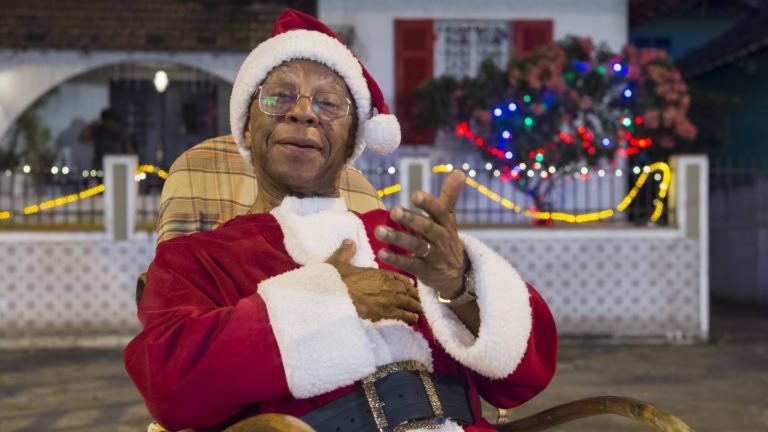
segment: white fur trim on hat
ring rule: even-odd
[[[378,154],[387,154],[391,153],[398,147],[401,140],[401,132],[398,120],[393,114],[378,114],[362,124],[364,138],[366,146],[372,151]],[[362,153],[363,149],[356,147],[355,151]],[[353,154],[352,160],[357,158],[360,154]]]
[[[233,138],[240,148],[249,151],[243,135],[247,125],[252,98],[258,87],[274,68],[285,62],[296,59],[304,59],[316,61],[327,66],[336,72],[345,82],[354,100],[359,125],[355,141],[355,148],[351,161],[361,154],[367,142],[380,149],[384,147],[381,143],[385,140],[392,143],[390,138],[399,136],[399,125],[396,132],[384,130],[381,126],[374,126],[370,140],[366,131],[370,129],[367,125],[371,110],[371,95],[359,61],[349,49],[336,39],[317,31],[301,30],[293,30],[275,36],[259,44],[249,55],[243,63],[237,75],[230,101],[230,121]],[[392,119],[385,122],[392,126]],[[247,157],[247,153],[241,152]]]

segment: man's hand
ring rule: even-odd
[[[374,322],[383,319],[398,319],[411,325],[415,324],[422,309],[418,299],[418,293],[410,278],[400,274],[389,271],[372,268],[355,267],[350,263],[356,252],[356,244],[350,240],[345,240],[342,245],[325,261],[336,268],[344,282],[347,286],[352,300],[360,317]]]
[[[463,288],[463,277],[467,263],[463,244],[458,234],[455,212],[456,203],[464,185],[465,177],[461,171],[454,171],[448,175],[442,187],[439,198],[422,191],[415,192],[412,197],[413,204],[426,212],[427,216],[396,206],[391,212],[392,219],[414,231],[417,235],[397,231],[383,225],[376,228],[375,235],[380,240],[411,252],[413,254],[403,255],[382,248],[378,257],[384,262],[412,274],[429,286],[439,291],[440,295],[445,298],[453,298],[459,295]]]

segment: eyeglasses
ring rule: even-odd
[[[259,87],[258,92],[259,108],[266,114],[276,116],[282,116],[289,112],[298,102],[300,98],[305,97],[309,98],[312,111],[317,115],[320,121],[325,122],[330,122],[348,116],[351,103],[350,99],[337,93],[322,91],[309,96],[301,95],[296,87],[291,84],[286,84],[277,83],[273,84],[264,84]]]

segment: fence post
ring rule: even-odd
[[[116,241],[133,239],[135,232],[135,223],[137,188],[135,173],[138,163],[138,158],[134,155],[109,155],[104,157],[104,182],[105,188],[104,197],[105,227],[109,238]]]
[[[410,198],[412,193],[419,190],[431,193],[431,173],[430,158],[426,156],[404,156],[399,159],[399,168],[398,166],[401,188],[399,195],[399,204],[405,208],[412,208]]]
[[[700,323],[700,336],[707,341],[709,332],[709,178],[709,163],[707,155],[677,155],[670,158],[670,166],[674,175],[669,193],[668,202],[670,209],[670,221],[672,225],[677,225],[686,239],[694,240],[699,243]]]

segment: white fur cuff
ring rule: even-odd
[[[475,273],[480,319],[479,336],[475,338],[450,308],[440,303],[437,299],[433,289],[419,282],[419,293],[426,317],[433,330],[435,337],[451,356],[464,365],[489,378],[503,378],[512,373],[520,362],[526,350],[532,326],[532,314],[527,286],[510,264],[486,245],[471,236],[460,234]]]
[[[260,283],[258,292],[266,303],[271,325],[279,347],[290,393],[297,398],[308,398],[322,394],[343,386],[350,384],[375,371],[375,361],[365,329],[348,294],[348,290],[335,268],[328,264],[312,264],[271,278]]]

